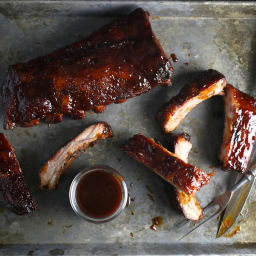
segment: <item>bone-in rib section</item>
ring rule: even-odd
[[[158,121],[159,120],[164,132],[168,133],[175,130],[189,112],[200,103],[205,100],[215,95],[223,94],[223,89],[226,85],[226,79],[222,74],[215,70],[210,69],[199,74],[195,81],[183,87],[179,94],[175,96],[162,108],[160,110],[157,116]]]
[[[23,174],[18,161],[15,155],[14,150],[12,146],[9,142],[4,134],[0,132],[0,190],[3,194],[4,198],[10,207],[16,214],[23,215],[29,214],[35,211],[36,205],[30,193]]]
[[[90,126],[87,128],[72,140],[64,146],[57,151],[46,163],[42,168],[40,172],[40,178],[41,184],[40,189],[47,186],[49,190],[50,189],[55,189],[59,181],[61,175],[72,163],[72,162],[84,152],[85,152],[88,146],[100,139],[110,138],[112,135],[111,127],[106,123],[100,122]]]
[[[172,194],[168,196],[175,196],[175,200],[176,200],[179,207],[186,218],[195,221],[199,220],[203,215],[203,211],[201,207],[194,194],[195,193],[188,194],[183,191],[179,189],[175,189],[175,191],[171,191]],[[192,148],[192,144],[190,141],[190,137],[188,134],[182,133],[184,134],[176,135],[172,135],[170,139],[171,141],[171,150],[181,159],[185,162],[187,163],[188,161],[188,157],[189,153]]]
[[[41,120],[50,123],[62,122],[64,114],[76,119],[82,119],[85,115],[86,111],[91,110],[98,112],[103,112],[107,105],[114,103],[121,103],[128,99],[145,93],[157,86],[170,86],[173,68],[158,40],[152,30],[149,18],[149,13],[141,9],[137,9],[127,16],[122,17],[101,28],[85,39],[41,57],[29,61],[25,63],[20,63],[9,67],[6,79],[3,85],[3,91],[5,102],[5,129],[11,129],[17,126],[27,127],[39,124]]]
[[[233,170],[241,172],[245,172],[247,168],[252,152],[256,139],[256,99],[242,92],[235,88],[231,85],[227,85],[225,92],[224,103],[225,101],[225,121],[223,137],[223,141],[219,157],[223,164],[223,170]]]
[[[130,139],[121,147],[123,151],[128,154],[136,160],[142,163],[157,174],[177,188],[189,194],[199,190],[203,186],[209,183],[211,175],[207,173],[196,167],[184,162],[176,155],[155,142],[154,140],[145,136],[141,134],[137,134]]]

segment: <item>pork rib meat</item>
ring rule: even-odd
[[[223,164],[223,170],[234,170],[243,173],[247,170],[248,165],[256,139],[256,99],[242,92],[235,88],[231,85],[226,85],[224,101],[225,105],[225,120],[223,137],[223,141],[219,157]]]
[[[203,211],[201,207],[194,194],[195,193],[188,194],[183,191],[179,189],[172,189],[174,190],[169,190],[169,196],[173,198],[172,201],[176,200],[176,204],[181,210],[185,217],[186,218],[195,221],[197,221],[202,218],[203,215]],[[190,141],[190,137],[188,134],[184,133],[182,134],[176,135],[172,135],[170,139],[171,141],[171,151],[175,153],[180,159],[187,163],[188,161],[188,157],[189,153],[192,148],[192,144]]]
[[[159,120],[162,127],[165,133],[168,133],[176,129],[190,111],[200,103],[205,100],[215,95],[223,94],[223,89],[226,85],[226,80],[224,75],[215,70],[210,69],[202,72],[196,77],[195,81],[183,87],[179,94],[173,97],[165,106],[161,108],[157,115],[157,119]]]
[[[77,136],[64,146],[57,151],[46,163],[41,169],[40,174],[40,179],[41,183],[40,188],[47,187],[51,190],[51,189],[55,189],[63,172],[67,169],[67,167],[71,165],[73,161],[83,153],[89,146],[94,144],[97,140],[112,137],[112,133],[111,128],[108,124],[103,122],[99,122],[88,127]]]
[[[11,129],[19,125],[25,127],[36,125],[42,120],[49,123],[61,122],[64,114],[76,119],[84,118],[86,111],[91,110],[102,112],[110,103],[121,103],[128,99],[149,91],[158,85],[163,86],[170,85],[173,69],[158,40],[152,30],[149,19],[149,13],[141,9],[137,9],[127,16],[119,18],[95,32],[88,38],[72,44],[63,49],[57,50],[45,56],[36,58],[25,63],[20,63],[9,67],[6,79],[3,85],[3,97],[6,105],[4,128]]]
[[[199,190],[202,186],[207,185],[212,174],[208,174],[200,169],[187,163],[182,160],[176,155],[157,143],[152,139],[145,136],[141,134],[137,134],[132,137],[128,142],[121,146],[121,149],[136,160],[142,163],[157,174],[170,183],[176,188],[181,190],[189,194]]]
[[[25,178],[21,169],[18,161],[15,155],[14,150],[12,146],[4,134],[0,132],[0,190],[3,194],[3,196],[8,205],[16,214],[20,215],[24,215],[32,213],[36,210],[36,205],[34,201],[26,183]]]

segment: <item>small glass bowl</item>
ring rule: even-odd
[[[128,199],[128,192],[126,184],[123,178],[117,171],[112,168],[108,166],[96,166],[91,168],[87,168],[77,174],[73,180],[70,186],[69,194],[69,198],[71,206],[75,213],[80,217],[88,221],[96,223],[101,223],[109,221],[113,219],[119,215],[126,206]],[[90,173],[96,171],[100,171],[98,170],[102,170],[112,175],[117,180],[120,185],[122,194],[122,198],[119,206],[116,211],[112,214],[106,217],[102,218],[96,218],[89,216],[81,210],[78,204],[76,197],[76,193],[77,187],[82,178],[86,175]]]

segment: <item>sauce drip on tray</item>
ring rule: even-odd
[[[82,178],[77,187],[76,196],[79,207],[84,213],[91,217],[96,218],[102,218],[107,217],[113,214],[117,210],[120,205],[122,198],[122,192],[121,187],[117,179],[113,175],[102,170],[96,170],[96,171],[89,173]]]
[[[163,218],[160,216],[158,216],[152,219],[152,226],[151,224],[150,228],[155,231],[162,226],[163,222]]]
[[[171,53],[170,58],[171,56],[172,61],[176,63],[177,61],[178,63],[178,59],[175,53]]]

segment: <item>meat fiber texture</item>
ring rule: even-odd
[[[17,126],[27,127],[39,124],[41,120],[50,123],[61,122],[64,114],[76,119],[82,119],[85,115],[85,111],[92,110],[102,113],[108,104],[115,103],[121,103],[128,99],[149,91],[158,85],[163,86],[170,86],[173,69],[171,64],[152,30],[149,19],[149,13],[141,9],[137,9],[127,16],[119,18],[95,32],[87,38],[44,56],[31,60],[26,63],[20,63],[9,67],[6,79],[3,85],[3,93],[5,104],[5,114],[4,129],[11,129]]]

